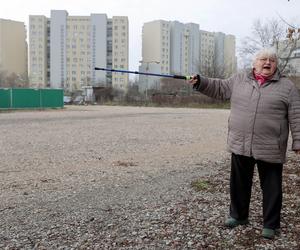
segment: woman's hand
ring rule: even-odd
[[[200,76],[198,75],[195,75],[191,76],[190,80],[188,80],[188,83],[192,85],[193,85],[200,82]]]

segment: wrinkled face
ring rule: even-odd
[[[277,66],[277,59],[273,57],[267,56],[261,55],[263,56],[258,56],[254,63],[254,70],[256,74],[258,74],[262,75],[266,77],[272,76],[276,70]]]

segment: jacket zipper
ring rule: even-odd
[[[258,107],[259,102],[261,97],[261,95],[259,87],[257,88],[258,94],[259,96],[256,104],[256,108],[254,118],[252,130],[252,134],[250,144],[250,156],[252,156],[252,146],[254,134],[254,125],[255,127],[256,118]]]

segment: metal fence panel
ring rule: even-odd
[[[12,108],[18,109],[21,108],[40,108],[40,93],[39,89],[25,89],[19,88],[17,89],[12,89]]]
[[[64,94],[62,89],[41,89],[41,107],[46,108],[56,108],[60,107],[61,109],[64,105],[64,101],[63,98]]]
[[[0,89],[0,108],[2,108],[7,109],[11,107],[11,89],[10,89],[4,88],[6,89]]]
[[[0,109],[28,109],[26,108],[32,109],[39,108],[37,109],[46,108],[63,108],[64,104],[63,99],[63,89],[41,89],[19,88],[12,88],[10,89],[0,89]]]

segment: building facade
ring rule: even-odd
[[[29,73],[30,85],[31,87],[42,88],[49,86],[50,81],[49,77],[50,73],[48,66],[50,63],[50,51],[49,44],[50,46],[49,39],[50,29],[49,25],[50,23],[45,16],[36,16],[30,17],[29,32],[29,40],[30,38],[29,47]]]
[[[203,31],[205,30],[200,30],[200,59],[199,66],[200,74],[202,74],[205,76],[211,77],[213,76],[215,71],[214,67],[215,53],[215,37],[213,32]]]
[[[168,74],[170,71],[170,23],[167,21],[161,20],[151,21],[153,22],[144,23],[142,31],[142,62],[144,63],[159,62],[160,66],[160,73],[164,74]]]
[[[184,70],[180,74],[187,75],[191,75],[196,73],[199,71],[200,53],[200,37],[199,24],[189,23],[184,25],[184,41],[182,49],[183,59],[182,63],[183,63],[182,69]]]
[[[171,31],[170,34],[171,38],[170,47],[170,71],[174,73],[175,74],[180,75],[184,70],[184,64],[185,66],[184,58],[185,50],[184,52],[185,37],[185,26],[184,24],[177,21],[172,21],[174,22],[170,22]]]
[[[17,79],[27,81],[27,51],[26,34],[26,30],[25,26],[23,22],[14,21],[12,20],[0,19],[0,71],[3,75],[8,76],[15,74]]]
[[[230,77],[233,73],[237,71],[237,59],[235,51],[236,49],[236,43],[235,36],[228,34],[229,35],[225,35],[224,48],[224,59],[225,73],[225,77]]]
[[[151,73],[170,74],[181,74],[186,75],[196,73],[198,69],[200,50],[200,40],[199,25],[192,23],[184,24],[177,21],[171,21],[157,20],[143,24],[142,41],[142,59],[140,69]],[[156,78],[148,76],[140,76],[139,80],[140,84],[140,89],[150,88],[158,86],[159,78]],[[160,67],[157,66],[158,63]]]
[[[235,50],[235,36],[229,35],[219,32],[210,32],[199,29],[199,25],[194,23],[189,23],[185,24],[177,21],[171,21],[157,20],[151,22],[145,23],[143,27],[142,40],[142,58],[140,70],[143,69],[153,73],[191,75],[199,72],[210,77],[227,77],[236,72],[237,66],[237,62]],[[156,82],[153,77],[149,77],[141,76],[139,81],[142,89],[145,89],[146,81],[148,87],[155,86]],[[158,61],[160,65],[160,72],[154,72],[149,70],[157,70],[157,67],[150,64],[157,63]]]
[[[221,32],[216,32],[215,34],[214,32],[215,38],[215,57],[214,55],[215,61],[215,77],[222,77],[226,78],[228,77],[237,70],[237,60],[235,52],[235,46],[236,48],[235,40],[235,36],[231,35],[227,35]]]
[[[152,73],[165,74],[169,74],[170,70],[170,24],[168,21],[160,20],[156,20],[144,24],[142,30],[142,60],[139,69],[141,72]],[[159,78],[155,77],[140,75],[139,78],[139,90],[142,92],[159,87]]]
[[[95,67],[128,69],[128,17],[119,17],[107,18],[106,14],[92,14],[89,16],[69,16],[67,11],[63,10],[52,10],[50,19],[44,16],[31,15],[29,19],[29,72],[30,82],[32,86],[48,87],[55,88],[63,88],[68,91],[75,92],[91,86],[98,87],[114,87],[126,92],[128,87],[128,76],[120,74],[113,75],[103,71],[94,71]]]
[[[107,36],[112,38],[112,68],[124,70],[128,70],[129,66],[129,37],[128,39],[129,29],[128,18],[124,16],[117,16],[112,18],[111,23],[112,21],[112,32],[113,32],[112,36]],[[128,74],[124,73],[112,73],[112,81],[114,88],[128,90]],[[107,54],[110,55],[110,53]]]

